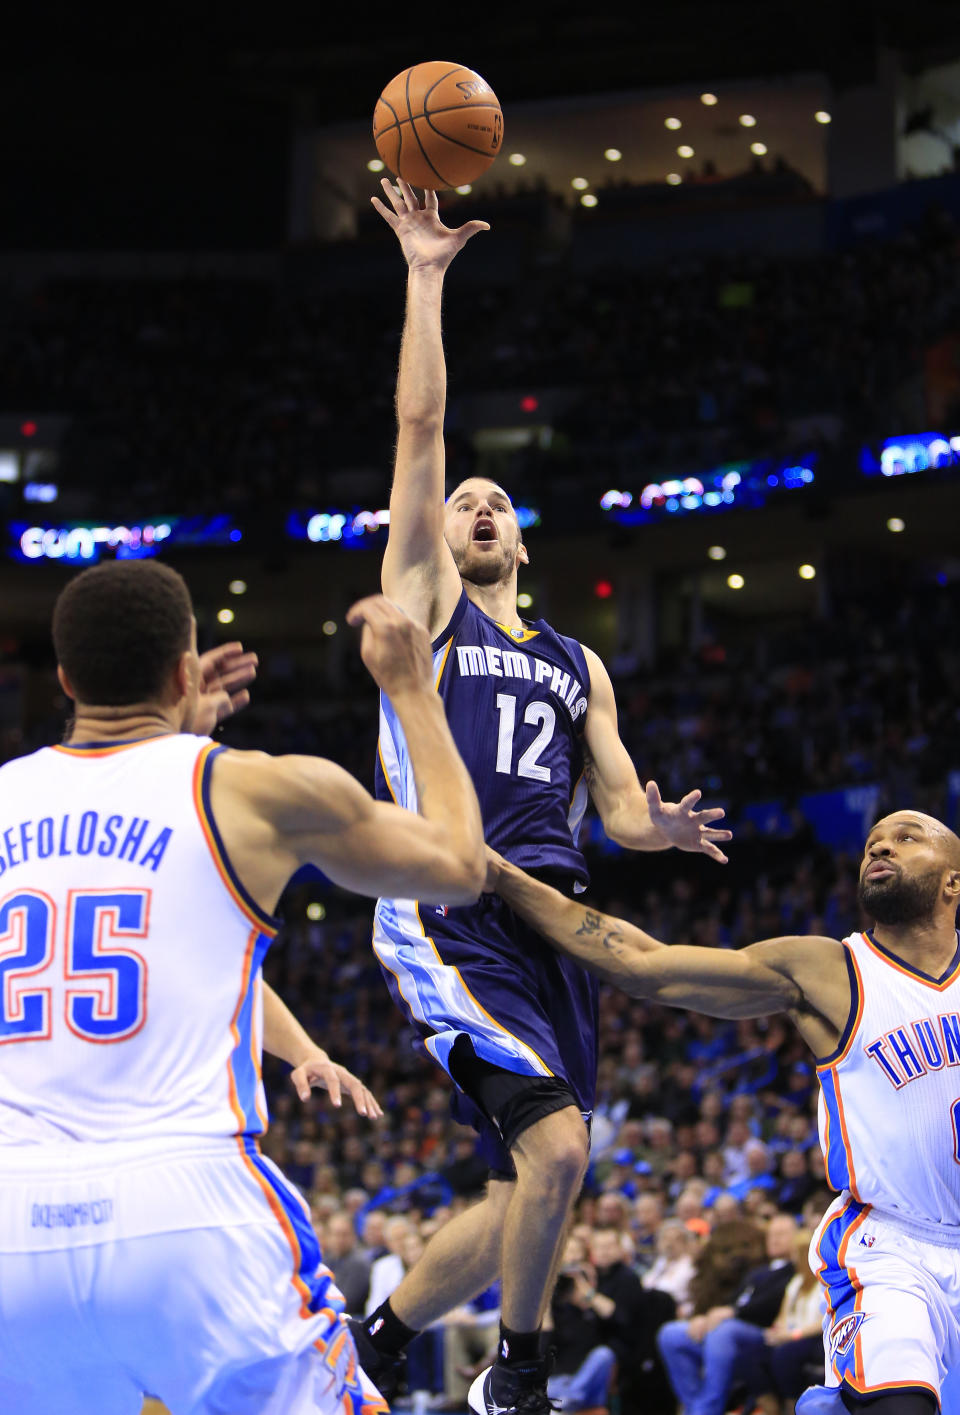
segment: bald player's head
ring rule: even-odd
[[[960,837],[942,822],[922,812],[905,810],[894,812],[878,821],[868,834],[860,871],[859,899],[864,911],[880,924],[901,925],[933,921],[941,912],[953,917],[960,902]]]

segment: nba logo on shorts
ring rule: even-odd
[[[836,1322],[830,1332],[829,1339],[830,1359],[845,1355],[850,1349],[867,1314],[861,1311],[852,1313]]]

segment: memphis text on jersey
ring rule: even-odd
[[[28,820],[0,831],[0,878],[19,865],[54,857],[97,855],[125,860],[156,872],[164,856],[173,833],[170,827],[157,827],[147,818],[111,814],[102,819],[97,811],[89,810],[79,815],[47,816],[36,821]]]
[[[574,723],[587,709],[588,703],[582,686],[577,679],[557,666],[531,654],[499,648],[487,644],[456,647],[458,673],[462,677],[484,677],[517,678],[547,685],[549,690],[558,695],[567,708]]]

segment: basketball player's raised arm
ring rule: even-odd
[[[382,568],[382,589],[431,631],[444,627],[461,594],[460,577],[444,538],[444,491],[445,459],[443,433],[446,398],[446,372],[441,329],[441,304],[444,273],[453,258],[473,233],[490,228],[476,220],[452,231],[438,220],[436,193],[426,192],[423,208],[411,188],[401,180],[397,189],[386,178],[381,184],[390,207],[374,197],[373,204],[397,235],[408,265],[407,298],[396,398],[398,429],[394,477],[390,501],[390,530]]]
[[[722,808],[695,811],[701,792],[691,791],[677,804],[662,802],[656,784],[651,782],[644,791],[631,758],[620,738],[614,689],[604,664],[595,652],[583,646],[590,674],[591,684],[584,734],[584,768],[587,785],[608,837],[628,849],[654,851],[675,847],[685,851],[705,853],[720,863],[727,863],[718,843],[731,839],[731,832],[713,825],[725,815]]]

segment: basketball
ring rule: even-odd
[[[492,164],[502,144],[503,122],[499,101],[485,81],[473,70],[457,64],[438,61],[418,63],[397,75],[384,89],[375,108],[372,133],[380,157],[391,172],[416,187],[433,190],[457,187],[473,182]]]

